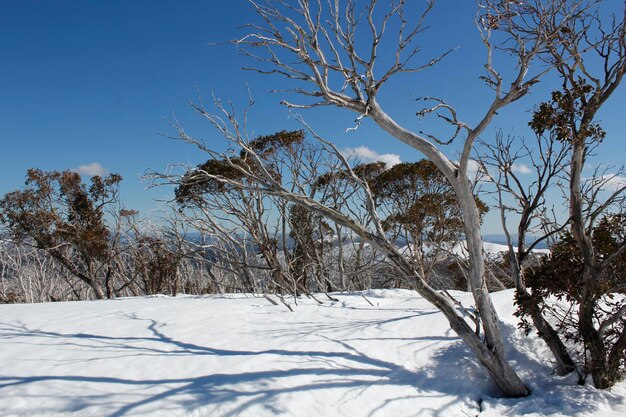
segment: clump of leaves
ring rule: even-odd
[[[84,257],[92,259],[105,259],[108,255],[109,246],[108,242],[109,230],[104,220],[104,208],[116,199],[117,185],[123,178],[117,174],[112,174],[106,177],[93,176],[89,186],[83,183],[78,173],[69,171],[58,172],[58,171],[47,172],[37,169],[28,169],[25,189],[8,193],[0,201],[0,218],[16,241],[32,239],[38,248],[46,250],[69,244],[76,248]]]
[[[416,162],[398,164],[382,172],[375,177],[371,188],[377,204],[387,204],[391,209],[391,213],[384,221],[383,225],[388,231],[399,227],[403,228],[422,241],[434,241],[453,240],[459,237],[463,230],[462,211],[455,193],[448,181],[432,162],[427,160],[421,160]],[[476,198],[481,216],[488,211],[488,207],[480,199]]]
[[[379,175],[387,169],[385,162],[375,161],[377,162],[363,163],[359,164],[352,168],[352,172],[361,180],[366,182],[371,188]],[[338,170],[336,171],[330,171],[323,174],[318,177],[315,182],[314,185],[320,189],[338,181],[350,181],[352,178],[350,174],[347,170]]]
[[[584,112],[594,105],[591,101],[595,89],[580,77],[566,92],[556,91],[552,92],[550,101],[541,103],[535,111],[529,125],[537,135],[542,135],[547,131],[553,134],[559,141],[570,142],[577,140],[583,141],[588,140],[599,142],[607,135],[598,123],[583,121]]]
[[[275,180],[280,181],[280,175],[272,160],[281,150],[292,151],[295,145],[304,143],[305,135],[303,130],[291,131],[284,130],[273,134],[257,137],[246,145],[247,149],[242,149],[238,157],[232,157],[221,159],[209,159],[184,175],[175,191],[176,201],[182,206],[200,204],[205,194],[215,194],[228,192],[236,188],[228,184],[228,180],[240,182],[244,181],[247,173],[255,173],[268,172]]]

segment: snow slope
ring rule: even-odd
[[[483,251],[491,259],[501,256],[508,253],[508,246],[503,244],[488,242],[483,240]],[[465,241],[461,241],[453,246],[447,248],[443,247],[451,254],[464,259],[467,258],[468,253]],[[534,249],[532,252],[538,255],[543,254],[550,254],[550,249]],[[410,252],[410,248],[407,246],[403,246],[398,249],[401,254],[405,254]],[[433,250],[433,246],[424,245],[424,252],[427,254]],[[513,248],[517,251],[517,246]]]
[[[413,292],[401,290],[378,290],[360,294],[337,295],[339,302],[325,300],[321,306],[309,299],[300,300],[293,313],[262,298],[241,295],[164,297],[149,297],[117,300],[29,305],[0,305],[0,416],[196,416],[351,416],[393,417],[412,416],[626,416],[626,383],[620,384],[611,391],[599,392],[588,386],[576,386],[571,377],[561,378],[551,375],[551,369],[536,359],[548,353],[538,340],[518,334],[511,313],[511,290],[495,294],[495,304],[502,314],[504,332],[515,347],[508,355],[534,392],[530,398],[515,400],[501,399],[471,355],[448,328],[444,317]],[[468,294],[457,293],[469,305]]]

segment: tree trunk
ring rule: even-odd
[[[488,347],[467,323],[463,317],[458,314],[454,306],[446,298],[429,286],[422,280],[417,279],[414,283],[416,291],[422,295],[427,300],[437,307],[447,318],[451,328],[470,348],[487,371],[492,379],[501,390],[505,396],[515,398],[524,397],[529,395],[530,391],[505,359],[503,350],[498,350]],[[397,267],[400,262],[406,262],[403,258],[398,257],[392,260]],[[414,273],[408,267],[408,265],[404,265],[401,271],[405,273]]]
[[[623,360],[626,349],[626,328],[623,328],[622,332],[613,346],[609,354],[606,367],[607,373],[604,378],[608,383],[609,387],[614,385],[623,376],[620,372],[620,366]]]
[[[96,299],[105,299],[107,298],[105,294],[104,290],[101,285],[96,281],[98,280],[90,279],[90,284],[93,290]]]
[[[576,366],[567,349],[563,343],[557,332],[545,318],[542,313],[539,305],[531,303],[531,307],[530,316],[539,336],[549,348],[553,355],[557,363],[556,371],[558,375],[563,376],[576,370]],[[513,249],[512,244],[509,247],[509,256],[511,267],[511,271],[516,288],[517,293],[526,298],[530,299],[531,295],[528,291],[525,285],[525,281],[522,276],[521,266],[518,261],[519,259]],[[522,245],[518,244],[518,251],[522,249]],[[517,234],[522,237],[519,239],[524,239],[524,234]]]
[[[465,178],[459,178],[454,186],[463,213],[464,229],[468,253],[468,260],[469,266],[468,277],[485,333],[485,341],[489,349],[495,352],[503,353],[503,345],[499,328],[498,318],[492,303],[486,283],[485,274],[485,262],[483,252],[479,213],[469,181]]]
[[[550,324],[545,319],[541,313],[540,309],[535,306],[532,310],[531,318],[540,338],[544,341],[549,348],[557,362],[557,366],[556,370],[557,374],[561,376],[566,375],[576,370],[576,366],[574,362],[558,334]]]
[[[421,140],[411,132],[403,128],[386,114],[373,101],[370,117],[382,128],[394,137],[418,150],[430,159],[450,182],[454,189],[462,209],[465,235],[468,251],[469,273],[468,279],[485,335],[484,343],[467,324],[463,318],[458,316],[455,309],[440,302],[441,296],[429,287],[427,291],[418,291],[424,297],[439,308],[447,317],[453,330],[465,341],[488,371],[495,382],[507,397],[524,397],[531,393],[506,360],[496,311],[492,304],[486,284],[479,211],[469,181],[463,172],[461,176],[458,170],[440,150],[430,143]]]
[[[610,385],[605,376],[606,370],[606,351],[601,337],[594,325],[595,296],[596,298],[595,280],[597,272],[597,261],[591,240],[586,231],[583,215],[583,200],[581,178],[585,155],[585,138],[580,132],[573,140],[570,179],[570,213],[572,234],[582,255],[583,261],[582,288],[578,314],[580,334],[589,352],[589,370],[592,376],[595,387],[599,389],[608,388]]]

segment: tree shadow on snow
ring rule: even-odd
[[[50,381],[57,383],[78,383],[95,385],[88,396],[66,396],[67,403],[73,412],[107,404],[108,417],[119,417],[141,412],[140,408],[158,404],[159,410],[180,411],[181,407],[189,411],[206,406],[219,406],[223,416],[237,416],[259,405],[269,415],[281,413],[279,397],[291,394],[338,388],[357,396],[364,395],[369,388],[383,386],[403,388],[396,397],[386,398],[368,414],[373,417],[387,415],[386,410],[395,402],[420,397],[452,397],[446,404],[442,398],[429,410],[406,410],[411,415],[420,415],[423,411],[433,415],[446,416],[461,409],[478,411],[477,402],[483,395],[495,395],[497,391],[466,347],[455,338],[450,337],[451,342],[431,356],[427,366],[414,370],[395,363],[368,356],[344,340],[321,336],[338,349],[337,351],[273,349],[257,350],[220,349],[179,340],[168,335],[162,330],[165,325],[154,320],[130,316],[134,320],[146,321],[147,336],[112,336],[88,333],[61,333],[28,328],[22,324],[0,323],[0,339],[15,339],[19,343],[31,343],[69,346],[96,351],[88,361],[109,360],[125,356],[201,356],[255,358],[265,355],[275,356],[277,361],[289,358],[294,363],[287,369],[254,370],[246,372],[221,373],[190,377],[151,379],[138,379],[76,375],[0,376],[0,397],[8,388]],[[114,393],[98,389],[98,384],[120,386]],[[117,398],[118,394],[127,396],[123,401]],[[41,401],[41,394],[37,394],[37,400]],[[318,409],[311,414],[320,414]]]
[[[168,335],[163,330],[164,325],[154,320],[130,316],[135,320],[146,321],[147,335],[133,336],[114,336],[91,333],[64,333],[29,328],[23,324],[0,323],[0,340],[13,339],[14,343],[31,343],[39,345],[60,345],[74,349],[85,349],[98,352],[89,359],[75,360],[81,362],[112,360],[121,357],[207,355],[222,358],[230,357],[253,358],[263,355],[276,356],[277,361],[292,358],[295,363],[288,369],[213,374],[186,378],[136,379],[99,376],[75,375],[0,376],[0,397],[8,388],[45,382],[95,384],[89,396],[68,396],[65,411],[78,411],[107,403],[110,411],[108,417],[118,417],[132,414],[140,408],[158,402],[160,410],[165,407],[193,409],[214,404],[227,405],[224,416],[236,416],[258,404],[271,413],[278,397],[292,393],[340,388],[345,391],[363,392],[371,387],[382,386],[413,387],[438,378],[436,372],[426,374],[407,369],[401,365],[366,355],[344,341],[321,336],[336,347],[336,351],[275,349],[255,350],[220,349],[179,340]],[[136,397],[133,401],[117,401],[117,392],[133,392]],[[120,386],[112,395],[98,388],[99,384]],[[383,406],[370,415],[385,415]],[[383,322],[372,320],[367,323],[375,327]],[[436,390],[428,388],[428,395],[437,395]],[[411,390],[417,398],[425,394]]]

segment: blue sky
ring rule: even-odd
[[[168,122],[176,116],[190,132],[210,139],[216,135],[187,105],[199,92],[206,100],[212,91],[218,96],[244,106],[247,100],[246,83],[250,86],[257,104],[251,112],[250,127],[258,134],[299,127],[279,104],[280,95],[267,93],[269,89],[289,87],[285,80],[240,70],[251,63],[230,46],[209,46],[208,43],[232,39],[244,33],[240,26],[255,19],[251,8],[245,0],[59,1],[3,0],[0,4],[0,173],[0,194],[21,187],[28,167],[55,170],[101,167],[108,172],[118,172],[125,178],[121,188],[124,204],[149,217],[157,199],[170,197],[169,189],[148,190],[139,177],[148,169],[163,170],[168,163],[200,163],[207,158],[192,147],[168,139],[161,134],[173,134]],[[474,2],[462,0],[441,1],[430,19],[432,27],[419,41],[425,61],[446,48],[461,47],[442,64],[418,76],[404,76],[396,80],[382,93],[381,100],[390,114],[408,127],[419,128],[414,97],[437,95],[458,106],[462,120],[473,122],[488,105],[488,92],[479,79],[484,55],[473,21]],[[340,148],[364,146],[379,154],[396,154],[404,161],[418,160],[421,155],[386,135],[367,120],[356,133],[344,133],[355,117],[349,112],[329,108],[306,111],[302,116],[324,136],[335,141]],[[625,157],[623,119],[625,112],[626,94],[622,86],[601,115],[608,137],[601,147],[598,163],[621,165]],[[536,103],[547,98],[553,86],[548,78],[528,97],[502,112],[494,125],[517,134],[527,134],[528,110]],[[486,221],[485,233],[498,233],[496,218]],[[452,156],[456,150],[452,146],[447,152]],[[492,127],[485,136],[494,134]]]

